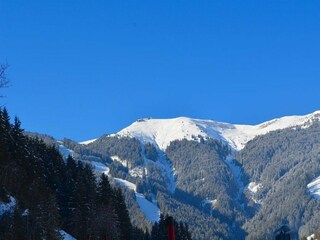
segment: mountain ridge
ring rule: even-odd
[[[267,134],[269,132],[282,129],[296,127],[308,127],[315,121],[320,120],[320,110],[306,115],[299,115],[285,116],[280,118],[276,118],[256,125],[234,124],[223,122],[185,117],[181,117],[166,119],[161,119],[145,118],[139,119],[127,127],[114,134],[109,135],[114,136],[135,138],[144,143],[148,142],[152,143],[160,149],[164,150],[169,146],[172,141],[185,139],[188,140],[199,140],[199,137],[216,139],[228,144],[232,149],[238,151],[244,148],[245,145],[256,136]],[[97,139],[80,142],[85,145],[91,143]]]

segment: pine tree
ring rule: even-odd
[[[106,175],[102,174],[100,177],[100,180],[98,184],[96,198],[96,208],[94,216],[92,223],[93,234],[96,239],[105,239],[103,238],[112,239],[118,239],[119,237],[117,231],[118,231],[117,226],[117,216],[115,211],[112,205],[112,199],[111,199],[114,194]],[[99,224],[95,223],[99,222]]]
[[[167,240],[168,238],[167,225],[168,219],[169,217],[161,214],[160,217],[160,219],[158,223],[157,222],[153,225],[151,233],[151,239],[154,240]],[[184,240],[192,240],[191,235],[186,224],[185,226],[183,223],[179,223],[174,220],[175,238],[175,239]]]
[[[95,211],[95,196],[96,192],[95,177],[90,166],[89,165],[83,166],[82,162],[78,162],[77,167],[77,175],[75,183],[75,190],[72,202],[72,209],[71,226],[74,230],[74,236],[80,239],[85,238],[92,235],[92,223],[93,215]]]
[[[10,169],[9,170],[10,158],[9,154],[10,124],[10,119],[7,111],[4,107],[4,109],[0,109],[0,197],[3,199],[8,192],[8,183],[10,180],[10,176],[8,172]]]
[[[27,222],[24,218],[22,210],[19,205],[20,204],[16,204],[13,214],[12,231],[12,239],[22,239],[26,238],[27,234]]]
[[[113,193],[111,192],[113,191],[110,185],[107,175],[103,174],[102,173],[97,189],[97,205],[103,205],[107,206],[109,204],[111,197]]]
[[[130,220],[129,215],[122,193],[120,189],[115,189],[114,191],[113,204],[114,207],[118,218],[119,233],[120,237],[119,240],[129,240],[130,238],[132,226]]]
[[[44,229],[44,239],[58,239],[59,235],[57,231],[58,228],[59,230],[59,222],[60,224],[58,208],[55,197],[54,196],[50,194],[46,199],[44,203],[43,204],[43,208],[42,225]]]
[[[70,232],[70,226],[72,215],[72,208],[74,205],[74,197],[76,189],[75,190],[75,185],[77,173],[77,167],[76,163],[73,158],[69,156],[66,161],[64,175],[62,178],[63,183],[60,190],[60,195],[58,196],[59,200],[60,211],[62,226],[63,230],[64,229],[68,232]]]

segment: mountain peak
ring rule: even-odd
[[[123,129],[116,134],[120,136],[134,137],[138,139],[143,142],[152,142],[161,149],[165,149],[169,145],[171,141],[185,139],[191,140],[196,136],[200,135],[206,138],[206,136],[199,127],[195,123],[193,119],[185,117],[177,117],[179,118],[167,119],[154,119],[150,118],[144,119],[139,119],[128,127]]]
[[[188,140],[198,140],[201,138],[211,138],[219,140],[226,143],[235,150],[240,150],[245,147],[246,143],[259,135],[263,135],[272,131],[300,126],[301,127],[309,127],[314,122],[320,120],[320,110],[306,115],[287,116],[267,121],[257,125],[247,125],[233,124],[211,120],[195,119],[183,116],[169,119],[155,119],[150,117],[137,119],[134,123],[111,136],[128,137],[135,138],[144,143],[148,142],[152,143],[160,149],[164,150],[169,146],[172,141],[185,139]],[[82,142],[82,144],[87,144],[97,140],[93,138],[93,140]]]
[[[308,127],[316,120],[320,120],[320,111],[316,111],[310,114],[301,116],[289,116],[275,119],[256,125],[243,125],[220,122],[210,120],[194,119],[186,117],[180,117],[169,119],[161,119],[145,118],[139,119],[129,126],[117,133],[118,136],[133,137],[143,142],[150,142],[159,147],[159,149],[165,150],[169,146],[171,141],[184,139],[191,140],[197,140],[201,137],[206,138],[211,138],[223,141],[231,146],[234,150],[240,150],[245,146],[247,142],[259,135],[263,135],[271,131],[298,126],[304,127]]]

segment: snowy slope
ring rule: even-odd
[[[158,207],[155,203],[148,201],[143,194],[136,192],[136,185],[128,181],[118,178],[114,178],[117,183],[130,189],[134,191],[135,193],[136,199],[140,209],[145,215],[147,219],[153,223],[158,221],[160,217],[160,211]]]
[[[62,155],[64,160],[66,160],[69,156],[73,156],[74,151],[69,149],[64,146],[65,145],[60,144],[59,147],[59,151],[61,155]]]
[[[98,139],[90,139],[92,140],[82,141],[84,142],[79,142],[79,144],[86,145],[87,145],[97,140]]]
[[[309,236],[305,239],[310,240],[318,240],[316,239],[315,238],[315,234],[313,234]]]
[[[136,185],[126,180],[125,180],[118,178],[114,178],[115,181],[120,185],[127,187],[129,189],[134,190],[132,191],[136,192]]]
[[[62,238],[62,240],[75,240],[77,239],[73,237],[69,234],[62,230],[59,231],[59,232]]]
[[[243,125],[218,122],[211,120],[192,119],[186,117],[182,117],[171,119],[139,119],[128,127],[114,135],[121,136],[133,137],[143,142],[150,142],[158,146],[160,150],[165,150],[172,141],[185,139],[190,140],[197,140],[199,136],[206,138],[212,138],[224,141],[230,145],[235,150],[242,150],[248,141],[252,140],[256,136],[265,134],[271,131],[298,126],[307,127],[313,122],[320,119],[320,111],[313,112],[315,113],[302,116],[290,116],[276,119],[257,125]]]
[[[258,185],[256,182],[250,182],[247,187],[250,192],[254,194],[258,192],[261,187],[262,189],[262,184],[259,183]]]
[[[16,206],[16,201],[12,196],[8,197],[10,198],[10,202],[9,203],[5,203],[0,201],[0,216],[4,214],[6,212],[12,212],[14,208],[15,204]]]
[[[307,188],[309,192],[314,198],[319,199],[320,199],[320,176],[319,176],[307,185]]]
[[[94,171],[100,173],[100,174],[105,173],[103,174],[108,175],[110,171],[110,169],[104,164],[99,162],[91,161],[90,163]]]

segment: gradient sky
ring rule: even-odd
[[[19,117],[25,130],[49,134],[59,139],[66,137],[79,141],[95,138],[103,134],[116,132],[142,117],[165,118],[184,116],[236,123],[255,124],[281,116],[306,114],[320,109],[320,0],[265,0],[232,0],[191,1],[187,0],[136,1],[60,0],[50,1],[0,0],[0,62],[10,64],[7,74],[11,82],[11,88],[0,89],[0,95],[6,95],[0,102],[8,108],[10,113]]]

